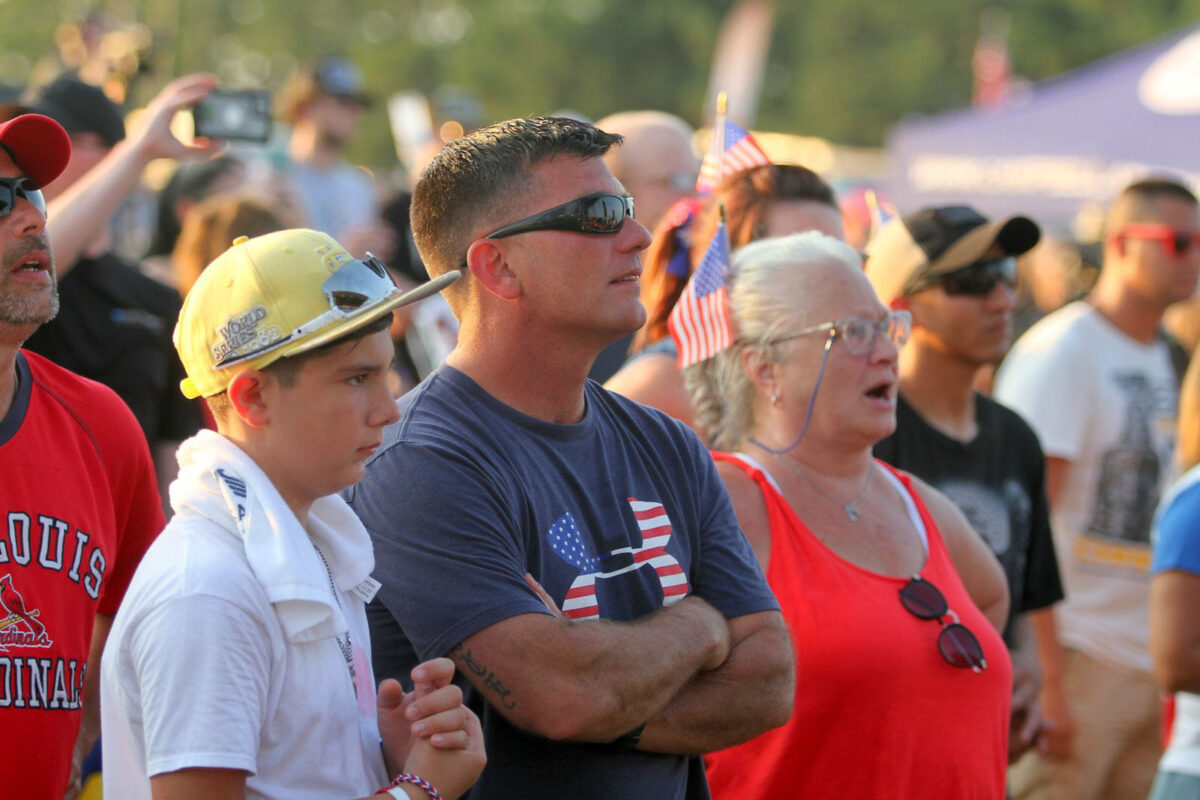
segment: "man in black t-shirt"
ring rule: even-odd
[[[1036,701],[1041,681],[1033,629],[1025,615],[1060,601],[1063,595],[1051,533],[1044,484],[1044,458],[1036,435],[1017,414],[974,390],[974,379],[981,366],[999,363],[1011,342],[1016,279],[1016,257],[1033,248],[1040,236],[1038,225],[1023,216],[992,223],[967,206],[924,209],[884,226],[869,247],[866,271],[882,301],[894,308],[907,308],[913,315],[913,333],[898,362],[900,385],[895,433],[875,446],[876,456],[929,482],[953,500],[992,549],[1005,570],[1011,597],[1011,614],[1003,632],[1014,662],[1013,726],[1009,752],[1014,757],[1034,743],[1041,721]]]

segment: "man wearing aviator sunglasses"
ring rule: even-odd
[[[1158,757],[1158,689],[1153,676],[1147,629],[1151,523],[1164,476],[1171,470],[1179,389],[1169,343],[1158,328],[1165,309],[1194,293],[1200,271],[1200,206],[1190,189],[1170,179],[1151,178],[1124,188],[1106,217],[1103,262],[1097,283],[1088,296],[1043,318],[1018,340],[997,374],[996,398],[1021,414],[1037,432],[1044,448],[1047,494],[1055,518],[1054,537],[1070,593],[1049,621],[1042,649],[1047,677],[1043,709],[1055,721],[1045,755],[1030,754],[1014,774],[1014,794],[1038,784],[1065,798],[1142,797],[1149,793]]]
[[[465,278],[445,293],[461,325],[457,347],[444,364],[402,401],[402,419],[348,499],[376,540],[376,573],[383,583],[372,634],[380,676],[406,674],[415,653],[448,655],[457,662],[467,705],[479,713],[490,750],[489,765],[467,798],[591,797],[603,794],[638,800],[706,795],[700,754],[740,743],[788,719],[792,691],[791,649],[778,607],[740,530],[711,458],[692,432],[664,415],[609,392],[585,376],[600,351],[646,319],[639,299],[640,253],[649,243],[648,231],[633,217],[633,203],[601,158],[621,138],[565,117],[505,121],[452,142],[429,164],[413,194],[414,239],[432,276],[465,263]]]
[[[974,390],[974,377],[981,367],[998,364],[1011,342],[1018,258],[1034,246],[1041,235],[1035,222],[1020,216],[994,223],[967,206],[927,208],[888,223],[870,244],[866,272],[884,303],[911,311],[914,331],[900,357],[896,431],[874,447],[876,456],[929,482],[956,503],[1002,563],[1009,587],[1012,609],[1003,633],[1012,656],[1014,673],[1010,757],[1017,756],[1032,745],[1042,729],[1037,702],[1040,680],[1034,636],[1026,615],[1063,599],[1043,489],[1043,456],[1035,434],[1017,415]]]

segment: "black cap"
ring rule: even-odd
[[[969,206],[958,205],[923,209],[887,223],[868,243],[865,270],[881,300],[886,303],[905,295],[923,280],[955,271],[980,259],[994,244],[1007,255],[1018,256],[1033,248],[1040,239],[1041,231],[1035,222],[1025,216],[1014,216],[993,223]]]
[[[119,107],[108,98],[101,89],[86,83],[72,75],[66,74],[59,77],[36,92],[24,108],[30,112],[45,115],[57,121],[69,134],[95,133],[111,148],[125,137],[124,123]]]

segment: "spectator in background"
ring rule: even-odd
[[[187,215],[171,255],[174,272],[173,283],[185,297],[205,268],[229,248],[236,238],[243,236],[251,238],[288,227],[282,211],[267,197],[253,192],[237,192],[209,198],[195,205]]]
[[[184,374],[170,339],[180,307],[180,296],[172,289],[144,276],[137,267],[109,251],[107,239],[100,232],[92,245],[59,282],[60,315],[40,327],[26,342],[25,347],[80,375],[101,382],[114,390],[134,413],[151,448],[163,487],[174,473],[174,452],[179,443],[196,432],[202,423],[199,407],[177,391]],[[62,174],[42,190],[48,200],[56,199],[93,169],[126,136],[120,110],[99,89],[64,75],[36,92],[25,108],[57,120],[71,136],[71,158]]]
[[[143,272],[162,283],[175,287],[182,295],[187,292],[175,283],[176,271],[172,264],[172,254],[189,211],[197,204],[208,198],[239,189],[245,180],[246,170],[241,160],[231,155],[222,155],[204,162],[180,164],[159,193],[155,203],[155,223],[150,243],[141,264]]]
[[[605,156],[606,166],[633,198],[638,220],[651,231],[656,230],[674,203],[693,194],[699,170],[699,162],[692,148],[693,129],[682,119],[666,112],[647,110],[619,112],[608,116],[596,123],[597,128],[625,137],[622,146],[610,150]],[[607,346],[597,358],[588,374],[591,379],[604,382],[619,370],[628,358],[633,335],[628,335]]]
[[[393,366],[398,396],[435,370],[454,347],[457,339],[458,322],[440,293],[408,308],[401,309],[394,315],[392,329],[396,358]],[[400,282],[415,284],[428,280],[428,275],[414,241],[410,222],[411,192],[401,191],[392,197],[382,208],[382,220],[393,232],[395,245],[385,262]]]
[[[1063,600],[1044,490],[1044,456],[1035,434],[1019,416],[972,388],[979,369],[998,363],[1010,347],[1016,298],[1017,259],[1039,241],[1040,230],[1032,220],[1019,216],[992,223],[968,206],[926,208],[886,224],[872,239],[865,270],[883,304],[912,313],[913,335],[900,353],[895,433],[874,445],[875,456],[920,478],[951,498],[1003,566],[1012,604],[1003,631],[1014,665],[1010,760],[1032,746],[1042,721],[1036,704],[1041,682],[1036,647],[1027,614]]]
[[[1174,693],[1174,714],[1168,746],[1160,761],[1150,800],[1193,800],[1200,796],[1200,658],[1200,617],[1196,612],[1200,605],[1200,358],[1193,356],[1180,392],[1178,441],[1176,465],[1183,474],[1165,493],[1155,520],[1150,592],[1150,646],[1158,685],[1164,692]]]
[[[369,252],[383,254],[391,252],[394,246],[394,234],[379,218],[376,186],[368,173],[346,161],[344,151],[357,131],[364,111],[370,104],[361,72],[348,58],[331,56],[320,59],[294,73],[278,96],[279,116],[292,127],[287,149],[289,160],[282,176],[307,227],[330,233],[358,257]]]
[[[634,200],[638,221],[651,230],[655,230],[676,200],[692,195],[695,187],[700,165],[692,146],[693,129],[681,118],[666,112],[647,110],[621,112],[610,115],[595,123],[599,129],[625,137],[622,146],[611,150],[605,156],[605,164]]]
[[[802,166],[775,164],[755,167],[725,179],[706,203],[703,211],[690,223],[690,253],[679,250],[680,240],[666,224],[659,227],[643,261],[640,296],[648,317],[632,341],[633,358],[604,384],[608,389],[661,410],[691,426],[694,414],[688,393],[678,369],[675,344],[668,332],[668,319],[695,266],[699,263],[716,230],[722,205],[727,215],[730,244],[735,249],[758,239],[813,229],[840,239],[842,235],[841,215],[832,190],[817,174]]]
[[[1163,327],[1173,339],[1179,343],[1183,351],[1190,357],[1195,353],[1200,342],[1200,296],[1194,296],[1173,305],[1165,312],[1163,320]]]
[[[1178,381],[1169,350],[1159,327],[1165,309],[1194,293],[1200,271],[1200,214],[1195,196],[1178,182],[1155,178],[1129,185],[1114,202],[1106,221],[1103,267],[1090,295],[1041,319],[1018,340],[997,373],[995,398],[1021,414],[1038,434],[1046,457],[1046,486],[1067,597],[1059,607],[1032,615],[1044,672],[1041,709],[1053,726],[1047,736],[1047,752],[1029,752],[1012,772],[1012,789],[1017,798],[1143,798],[1149,791],[1158,757],[1158,689],[1153,678],[1147,633],[1151,519],[1174,450]]]

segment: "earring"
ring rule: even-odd
[[[779,396],[777,392],[772,392],[769,398],[772,406],[779,406]]]

